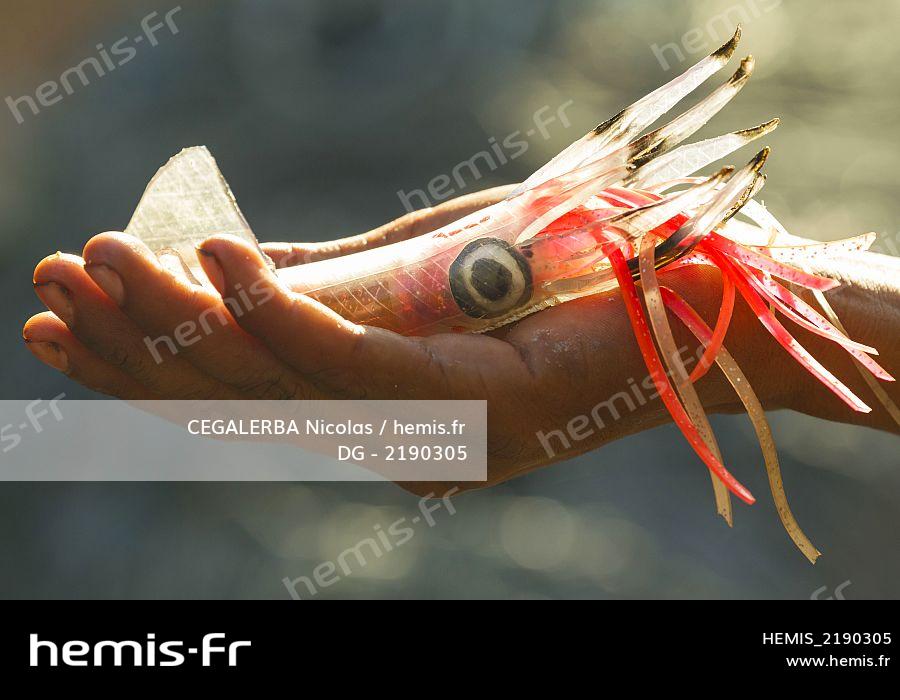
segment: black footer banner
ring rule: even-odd
[[[9,602],[1,604],[3,624],[0,634],[0,664],[3,679],[56,680],[68,684],[106,679],[172,682],[191,676],[212,682],[286,677],[302,683],[346,667],[345,685],[393,677],[411,679],[423,673],[432,681],[444,675],[458,684],[461,675],[493,669],[517,677],[555,672],[567,677],[599,672],[605,679],[651,680],[657,672],[673,679],[701,681],[715,671],[749,682],[768,677],[823,680],[892,678],[897,672],[897,602],[655,602],[651,601],[553,602],[383,602],[313,603],[149,601],[91,602]]]

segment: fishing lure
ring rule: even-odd
[[[551,306],[617,288],[621,291],[637,341],[659,395],[685,438],[710,470],[718,512],[732,524],[730,493],[751,504],[755,498],[727,469],[694,385],[716,364],[722,370],[746,408],[760,442],[774,499],[786,531],[813,563],[820,554],[797,525],[784,495],[777,455],[761,403],[723,343],[738,294],[745,300],[764,326],[789,354],[855,411],[872,410],[808,352],[779,321],[773,310],[808,330],[833,341],[849,352],[892,415],[899,412],[873,378],[894,381],[872,358],[876,349],[849,340],[822,293],[838,285],[837,281],[810,273],[805,264],[814,257],[866,250],[874,240],[873,234],[827,244],[798,244],[755,198],[766,181],[761,172],[770,151],[763,149],[742,169],[725,168],[706,178],[694,174],[777,128],[777,118],[750,129],[690,144],[681,145],[729,103],[752,77],[754,58],[745,58],[729,80],[664,126],[645,134],[648,128],[730,61],[740,39],[739,26],[733,39],[681,75],[592,130],[528,178],[503,201],[414,239],[334,259],[276,270],[282,282],[296,292],[310,296],[352,321],[410,335],[490,331]],[[258,244],[210,153],[203,147],[186,149],[162,168],[150,183],[127,229],[159,254],[176,252],[195,281],[204,280],[194,247],[211,235],[228,233]],[[723,298],[716,326],[710,329],[686,301],[660,283],[657,271],[695,264],[715,265],[723,275]],[[687,326],[706,350],[690,376],[677,353],[667,311]],[[782,281],[813,290],[825,316],[794,294]]]

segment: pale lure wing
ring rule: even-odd
[[[183,150],[158,171],[147,187],[125,232],[140,239],[155,253],[176,252],[198,281],[205,279],[199,264],[195,249],[196,244],[213,235],[230,234],[258,245],[254,236],[215,160],[206,147],[191,147]]]

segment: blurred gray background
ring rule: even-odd
[[[571,127],[555,122],[518,158],[465,184],[461,192],[519,180],[599,121],[679,73],[723,41],[736,21],[744,21],[743,51],[756,54],[759,72],[737,102],[713,122],[716,134],[783,116],[782,128],[767,140],[774,149],[765,201],[793,232],[824,241],[874,229],[883,235],[880,250],[897,255],[900,85],[900,2],[826,3],[801,0],[556,0],[552,1],[254,0],[188,1],[151,40],[133,41],[150,12],[157,25],[179,0],[3,2],[0,29],[0,98],[35,95],[39,86],[129,36],[132,60],[68,94],[36,115],[20,100],[21,125],[9,105],[0,103],[0,286],[4,300],[0,333],[2,398],[89,397],[89,393],[35,361],[21,342],[21,324],[41,307],[30,287],[36,261],[58,249],[77,252],[93,233],[123,228],[154,170],[185,145],[207,144],[216,156],[260,239],[322,240],[367,230],[405,212],[398,192],[420,189],[461,161],[518,131],[529,130],[536,110],[567,104]],[[755,508],[738,507],[733,531],[715,516],[707,473],[672,427],[659,429],[496,488],[456,499],[456,515],[438,511],[435,527],[418,527],[412,540],[319,593],[317,597],[494,597],[829,598],[895,598],[900,591],[898,438],[781,412],[772,416],[789,496],[798,519],[825,555],[813,568],[783,533],[768,494],[762,463],[745,418],[714,418],[728,463],[760,499]],[[418,514],[417,500],[390,484],[234,485],[1,484],[0,489],[0,596],[23,598],[107,597],[290,598],[282,579],[301,577],[395,521]]]

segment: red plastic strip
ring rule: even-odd
[[[773,280],[750,274],[748,279],[763,297],[770,300],[787,316],[806,329],[841,346],[875,376],[885,381],[896,381],[893,377],[866,353],[878,354],[873,348],[851,341],[842,333],[801,299]]]
[[[716,474],[729,490],[746,503],[751,504],[755,503],[755,499],[748,489],[739,483],[736,479],[712,453],[687,415],[663,369],[646,320],[635,285],[622,252],[617,248],[611,246],[605,250],[618,280],[627,311],[640,349],[657,391],[674,421],[694,450],[711,471]]]
[[[714,250],[707,250],[708,254],[723,272],[731,275],[738,290],[762,323],[785,350],[823,384],[833,392],[855,411],[866,413],[871,412],[871,408],[867,405],[810,354],[784,327],[776,318],[745,277],[748,273],[735,265],[724,255]]]
[[[690,376],[690,381],[695,383],[705,375],[715,362],[728,331],[733,314],[736,295],[734,283],[729,275],[723,272],[722,276],[723,282],[723,295],[718,319],[709,344],[708,344],[702,357]]]
[[[724,346],[716,357],[716,361],[745,407],[756,434],[763,454],[771,490],[781,522],[790,537],[811,563],[815,563],[820,553],[805,534],[797,522],[789,506],[784,488],[780,466],[770,427],[761,403],[740,368]],[[672,290],[662,287],[661,291],[665,304],[688,328],[705,345],[709,346],[712,341],[712,332],[695,310]]]
[[[788,264],[779,262],[759,252],[752,250],[712,231],[702,242],[699,247],[705,252],[712,250],[716,250],[726,254],[739,261],[757,269],[763,270],[781,278],[807,288],[827,291],[841,284],[832,279],[808,273]]]

